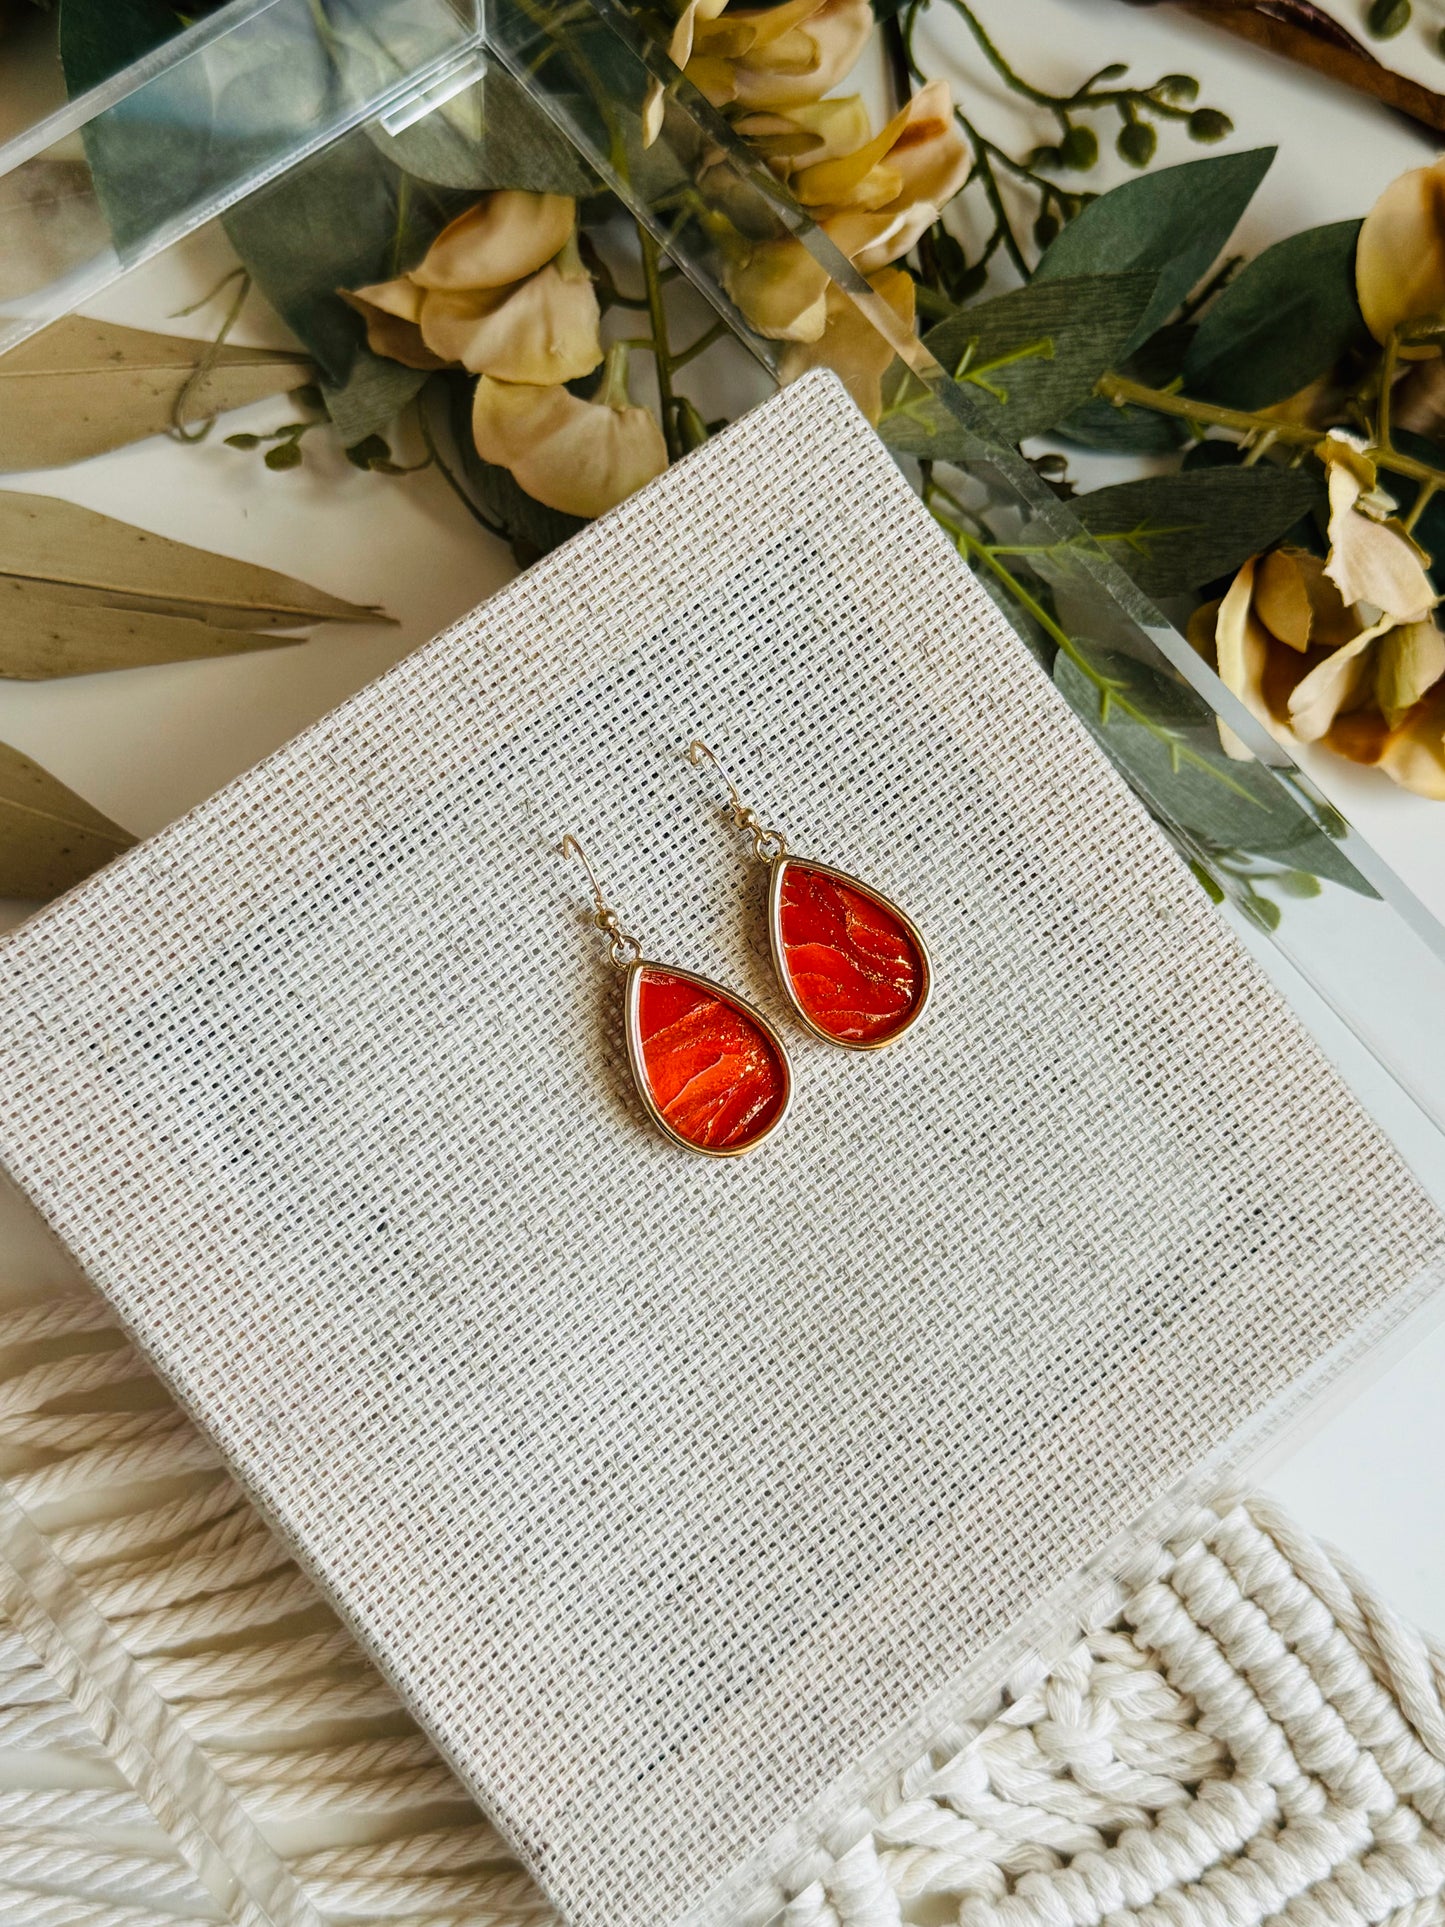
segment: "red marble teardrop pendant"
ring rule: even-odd
[[[626,990],[628,1051],[634,1077],[652,1119],[666,1135],[687,1148],[715,1156],[734,1156],[754,1147],[779,1124],[791,1098],[791,1071],[781,1038],[757,1012],[710,981],[674,967],[639,961],[631,966]]]
[[[877,1048],[899,1037],[920,1016],[931,988],[931,968],[922,937],[909,918],[886,898],[848,875],[824,865],[785,856],[774,863],[770,907],[770,927],[775,963],[783,987],[803,1021],[824,1039],[855,1049]]]

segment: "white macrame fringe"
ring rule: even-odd
[[[1076,1646],[1047,1671],[1035,1664],[979,1723],[960,1729],[884,1787],[796,1867],[774,1898],[785,1927],[1400,1927],[1445,1927],[1445,1655],[1396,1617],[1368,1582],[1260,1497],[1205,1511],[1120,1581]],[[548,1905],[196,1433],[91,1295],[54,1289],[0,1301],[0,1477],[193,1745],[198,1746],[301,1897],[305,1915],[330,1927],[551,1927]],[[156,1816],[126,1783],[93,1725],[13,1626],[0,1623],[0,1927],[164,1927],[263,1916],[221,1907]]]

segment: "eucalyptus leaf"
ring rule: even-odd
[[[327,410],[345,446],[350,448],[372,436],[381,436],[425,383],[426,374],[365,350],[357,356],[345,381],[338,386],[323,383],[321,393]]]
[[[313,377],[312,363],[300,353],[227,346],[213,352],[207,343],[71,316],[40,331],[0,358],[0,471],[38,469],[73,462],[167,430],[203,356],[214,353],[214,363],[185,396],[184,421],[194,422],[302,385]]]
[[[1191,397],[1249,410],[1261,409],[1294,394],[1330,368],[1344,353],[1370,343],[1355,289],[1354,260],[1361,221],[1353,220],[1312,228],[1274,244],[1246,266],[1205,312],[1183,365],[1184,389]]]
[[[148,609],[164,615],[194,617],[226,628],[294,628],[322,621],[389,621],[377,608],[349,603],[274,570],[204,551],[120,522],[57,497],[0,490],[0,582],[9,577],[45,586],[64,601],[84,597],[134,609]]]
[[[1129,345],[1140,345],[1174,311],[1217,259],[1277,151],[1272,147],[1196,160],[1128,180],[1087,204],[1050,244],[1036,270],[1035,281],[1148,269],[1158,274],[1155,291]]]
[[[1323,496],[1319,476],[1307,470],[1258,467],[1211,468],[1144,478],[1081,495],[1071,505],[1086,528],[1100,540],[1147,594],[1159,596],[1195,589],[1234,569],[1282,535]]]
[[[177,62],[164,80],[88,121],[82,131],[85,152],[115,247],[124,261],[153,234],[181,215],[192,198],[202,199],[214,180],[225,143],[214,124],[214,86],[204,61]],[[164,44],[186,25],[185,10],[164,0],[61,0],[58,24],[59,51],[68,94],[73,99]]]
[[[1113,366],[1151,297],[1156,277],[1147,272],[1036,283],[968,308],[936,325],[924,342],[965,393],[981,434],[1012,444],[1050,429],[1090,395],[1098,378]],[[918,411],[884,418],[881,429],[890,446],[920,456],[949,460],[948,443],[960,440],[952,418],[938,401],[932,400]]]
[[[1376,894],[1334,842],[1311,821],[1304,809],[1263,765],[1225,757],[1212,718],[1186,729],[1168,720],[1168,697],[1159,687],[1168,681],[1150,666],[1114,651],[1090,650],[1089,664],[1109,676],[1149,718],[1165,724],[1165,730],[1151,729],[1111,704],[1101,711],[1100,692],[1074,661],[1061,651],[1056,660],[1053,679],[1071,707],[1124,772],[1160,821],[1187,849],[1251,854],[1287,863],[1292,869],[1337,882],[1367,897]],[[1189,749],[1189,759],[1178,755],[1180,746]]]
[[[134,844],[135,839],[20,751],[0,742],[0,897],[45,901],[69,889]]]
[[[298,644],[298,637],[219,625],[190,616],[177,616],[96,599],[86,590],[0,575],[0,678],[38,680],[112,671],[160,663],[216,657]]]
[[[1134,405],[1121,406],[1095,395],[1073,411],[1057,428],[1058,435],[1083,446],[1113,453],[1158,454],[1173,452],[1187,439],[1188,430],[1179,419]],[[1158,330],[1113,371],[1151,387],[1164,387],[1177,378],[1194,331],[1192,325],[1175,323]]]
[[[228,236],[265,296],[316,358],[328,399],[337,398],[336,419],[346,442],[383,430],[420,385],[413,372],[367,349],[363,320],[340,298],[338,291],[392,278],[417,262],[435,235],[468,198],[410,183],[362,132],[353,132],[260,191],[223,217]]]
[[[567,141],[557,134],[540,110],[503,68],[493,65],[478,82],[398,134],[389,134],[377,120],[368,124],[366,132],[382,154],[409,176],[444,187],[478,192],[502,187],[582,197],[596,190],[598,183]]]
[[[183,30],[185,10],[168,0],[62,0],[58,10],[60,51],[68,91],[72,97],[90,89]]]

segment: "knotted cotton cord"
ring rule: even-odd
[[[1369,1583],[1260,1497],[1202,1511],[1170,1544],[1145,1546],[1100,1600],[1079,1641],[1054,1664],[1025,1667],[986,1717],[956,1728],[844,1820],[800,1862],[775,1896],[783,1927],[900,1927],[950,1918],[979,1927],[1445,1927],[1445,1656],[1397,1617]],[[0,1308],[0,1474],[184,1730],[253,1820],[282,1831],[289,1875],[326,1927],[554,1927],[549,1906],[196,1433],[90,1294],[48,1292]],[[117,1775],[94,1729],[13,1627],[0,1627],[0,1927],[196,1927],[222,1917],[167,1830]],[[22,1785],[27,1755],[45,1763]]]

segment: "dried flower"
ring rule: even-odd
[[[1223,600],[1197,611],[1190,640],[1216,663],[1222,680],[1277,738],[1321,743],[1354,760],[1379,766],[1398,783],[1424,795],[1445,797],[1445,639],[1428,615],[1404,622],[1369,605],[1346,605],[1321,559],[1297,549],[1282,548],[1244,564]],[[1221,743],[1232,757],[1249,755],[1239,738],[1221,722]]]
[[[786,237],[755,243],[736,254],[724,264],[724,288],[756,331],[767,338],[798,342],[819,341],[826,327],[828,293],[831,283],[827,270],[798,239]]]
[[[865,274],[873,272],[901,258],[937,220],[943,208],[965,184],[971,163],[967,146],[954,116],[949,83],[939,80],[922,89],[883,134],[889,144],[852,191],[854,199],[823,206],[818,211],[826,232]],[[823,178],[846,181],[845,162],[822,163]],[[896,183],[895,190],[882,200],[873,198],[883,185]]]
[[[1318,447],[1328,469],[1330,555],[1324,567],[1346,603],[1367,605],[1397,624],[1423,619],[1438,601],[1424,566],[1429,559],[1399,523],[1387,514],[1395,504],[1378,489],[1374,465],[1355,439],[1335,430]]]
[[[773,8],[729,9],[713,0],[690,0],[673,34],[670,50],[674,60],[715,107],[736,103],[747,108],[785,108],[819,100],[842,80],[859,58],[872,31],[873,17],[868,0],[786,0]]]
[[[965,183],[969,166],[968,150],[954,117],[949,84],[942,80],[925,86],[878,135],[845,152],[833,151],[840,133],[856,133],[859,124],[851,101],[836,103],[847,115],[794,112],[767,118],[767,139],[781,142],[780,125],[817,139],[817,148],[780,157],[796,194],[809,207],[827,235],[866,276],[876,273],[906,254]],[[820,341],[828,320],[829,277],[802,242],[790,237],[753,244],[730,261],[723,276],[729,293],[755,328],[769,338],[808,343]]]
[[[423,289],[467,291],[502,287],[525,278],[556,257],[574,232],[577,205],[569,197],[513,190],[500,190],[487,194],[441,231],[409,278]]]
[[[829,367],[841,377],[850,394],[871,422],[877,423],[883,408],[882,379],[895,358],[889,341],[846,293],[831,283],[826,292],[825,327],[815,343],[793,345],[785,352],[779,371],[785,383],[814,367]],[[908,272],[891,267],[870,278],[871,288],[889,305],[901,326],[910,333],[914,325],[915,284]]]
[[[1365,320],[1376,340],[1384,341],[1404,322],[1445,314],[1445,159],[1426,167],[1405,172],[1385,189],[1363,222],[1356,253],[1356,288]]]
[[[369,347],[417,369],[436,369],[455,364],[506,381],[543,385],[564,383],[590,373],[601,364],[600,310],[593,284],[579,256],[574,233],[575,203],[565,197],[500,190],[485,197],[441,232],[419,265],[406,276],[346,293],[345,299],[366,319]]]
[[[470,371],[518,383],[555,384],[590,374],[601,362],[600,310],[593,284],[573,244],[561,256],[522,281],[506,288],[468,292],[426,291],[419,323],[423,344],[445,362],[458,362]]]
[[[602,384],[595,398],[583,400],[561,386],[511,383],[483,375],[477,384],[473,408],[473,435],[481,458],[508,469],[521,488],[539,502],[565,513],[591,518],[604,513],[665,470],[668,459],[666,445],[652,412],[630,402],[627,381],[627,347],[619,342],[609,350]]]

